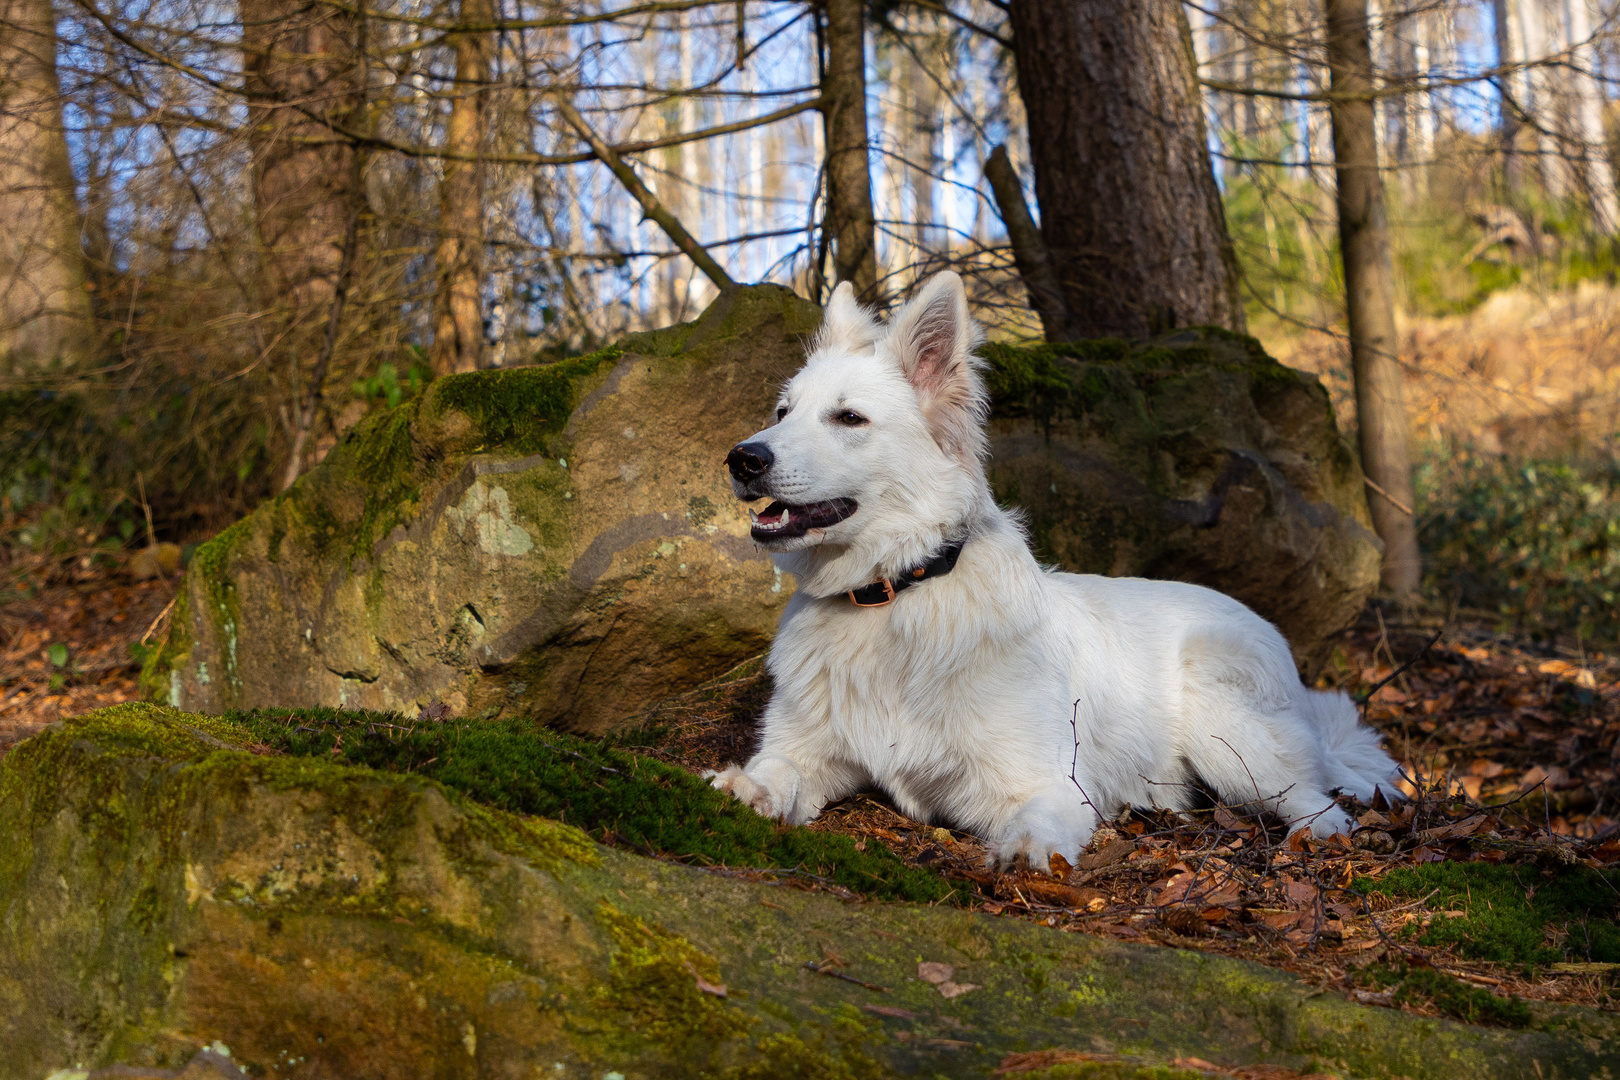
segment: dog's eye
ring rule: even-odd
[[[855,412],[850,410],[846,410],[836,415],[835,419],[841,424],[852,427],[864,425],[869,422],[866,418]]]
[[[776,419],[780,421],[785,418],[789,410],[786,406],[779,406],[776,412]]]

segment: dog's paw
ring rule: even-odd
[[[1355,823],[1349,815],[1335,804],[1333,804],[1317,815],[1309,822],[1314,837],[1325,839],[1336,834],[1350,835],[1355,827]]]
[[[717,772],[709,772],[704,775],[714,788],[731,794],[763,816],[771,818],[780,818],[784,816],[784,811],[775,795],[766,787],[753,779],[739,767],[733,766]]]
[[[1043,872],[1047,871],[1052,853],[1061,852],[1061,845],[1053,841],[1040,838],[1032,831],[1024,831],[1004,838],[991,846],[990,861],[992,870],[1004,873],[1019,873],[1033,870]]]

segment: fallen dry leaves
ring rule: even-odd
[[[177,589],[176,578],[140,580],[122,570],[90,569],[45,581],[14,566],[9,579],[0,578],[0,669],[0,758],[17,742],[58,719],[137,699],[139,664],[131,649],[165,612]],[[159,624],[147,641],[159,638],[163,628]]]

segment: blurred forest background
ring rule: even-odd
[[[115,565],[161,576],[176,568],[152,551],[205,538],[292,482],[368,411],[400,402],[445,372],[542,363],[592,350],[626,332],[695,317],[725,280],[779,282],[815,298],[852,273],[870,301],[887,304],[942,267],[959,271],[995,337],[1041,337],[987,163],[996,147],[1037,215],[1026,109],[1013,56],[1017,4],[991,0],[377,0],[0,0],[0,567],[0,600]],[[1376,0],[1370,5],[1371,91],[1393,245],[1400,365],[1405,378],[1427,605],[1482,616],[1517,634],[1583,642],[1620,639],[1620,286],[1620,211],[1612,162],[1620,145],[1620,5],[1611,0]],[[1314,0],[1200,0],[1182,6],[1215,175],[1235,256],[1241,310],[1213,321],[1245,325],[1283,362],[1319,373],[1334,394],[1347,435],[1357,431],[1337,222],[1324,6]],[[828,152],[852,140],[867,147],[873,248],[864,266],[851,262],[848,159]]]

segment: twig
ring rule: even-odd
[[[830,963],[818,964],[814,961],[806,961],[803,966],[808,970],[818,974],[839,979],[877,992],[888,993],[892,992],[889,988],[868,982],[843,973],[833,968]]]
[[[1383,497],[1394,506],[1408,516],[1415,516],[1413,509],[1396,498],[1370,478],[1364,476],[1364,483],[1375,492]]]
[[[177,601],[179,593],[178,590],[175,595],[152,622],[139,640],[141,645],[145,646],[148,640],[162,622],[169,614]]]

